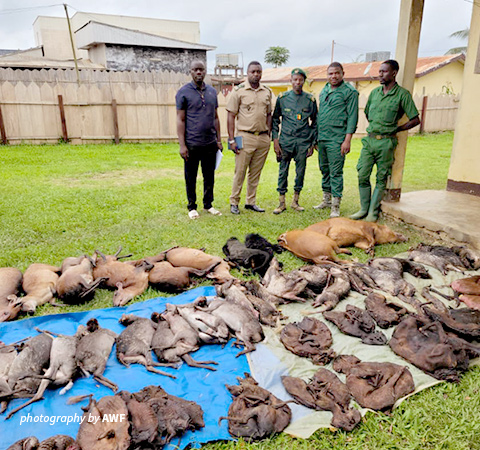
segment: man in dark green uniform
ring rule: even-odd
[[[344,74],[342,65],[337,62],[332,62],[327,69],[328,82],[321,92],[319,98],[319,110],[317,119],[318,151],[319,165],[322,175],[323,202],[313,208],[318,209],[331,208],[331,218],[340,216],[340,206],[343,190],[343,170],[345,157],[350,151],[351,140],[357,126],[358,118],[358,92],[348,83],[344,82],[343,78]]]
[[[280,94],[277,99],[274,111],[272,125],[272,137],[274,144],[274,148],[279,164],[279,175],[278,179],[279,205],[273,212],[279,214],[286,210],[285,195],[287,191],[289,166],[292,159],[294,159],[296,172],[292,208],[297,211],[305,210],[298,203],[300,193],[303,187],[307,158],[312,155],[316,139],[316,126],[317,106],[313,95],[303,92],[303,86],[307,76],[301,68],[292,69],[291,76],[292,90]],[[280,138],[278,132],[281,124]]]
[[[394,60],[387,60],[381,64],[379,71],[380,86],[371,92],[365,108],[365,112],[369,125],[366,130],[368,134],[362,140],[363,147],[357,164],[361,209],[350,218],[357,220],[365,218],[366,221],[377,221],[380,213],[380,204],[386,188],[386,183],[394,161],[394,152],[397,145],[397,133],[411,129],[420,123],[418,111],[409,92],[397,84],[396,78],[399,68],[398,62]],[[376,185],[372,196],[371,194],[370,175],[375,164],[377,165]],[[398,127],[398,122],[405,113],[409,120],[404,124]]]

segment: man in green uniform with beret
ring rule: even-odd
[[[279,175],[278,179],[279,205],[272,213],[279,214],[286,210],[285,197],[288,184],[288,175],[291,159],[295,161],[296,172],[293,201],[291,205],[294,210],[299,211],[305,210],[298,203],[300,193],[303,187],[307,158],[312,155],[316,139],[316,126],[317,106],[313,95],[303,92],[303,85],[308,75],[300,68],[294,68],[291,73],[292,90],[280,94],[277,99],[272,120],[272,137],[274,144],[274,149],[279,163]]]
[[[411,129],[420,123],[418,111],[409,92],[397,84],[396,78],[399,68],[398,62],[394,60],[387,60],[382,63],[379,70],[379,80],[381,85],[371,92],[365,107],[365,112],[369,125],[366,130],[368,134],[362,140],[363,147],[357,164],[361,209],[350,218],[357,220],[365,218],[365,220],[374,222],[378,220],[381,201],[385,192],[387,179],[390,174],[394,160],[394,152],[398,142],[395,134]],[[377,166],[376,185],[372,196],[371,191],[370,176],[375,163]],[[404,124],[398,127],[398,122],[405,113],[409,120]]]
[[[340,206],[343,190],[343,170],[345,158],[350,151],[351,140],[357,126],[358,118],[358,92],[348,83],[344,82],[344,74],[342,65],[337,62],[332,62],[327,69],[328,82],[321,92],[319,98],[319,109],[317,122],[319,167],[322,173],[323,202],[313,208],[318,209],[331,208],[331,218],[340,216]]]

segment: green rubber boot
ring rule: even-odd
[[[374,222],[378,220],[380,212],[380,207],[382,199],[383,199],[384,191],[383,189],[378,189],[377,186],[374,190],[370,203],[368,214],[365,218],[365,221]]]
[[[367,215],[369,211],[371,192],[371,187],[359,187],[360,201],[360,203],[361,207],[359,211],[354,214],[350,216],[350,219],[357,220],[363,219]]]

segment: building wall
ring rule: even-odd
[[[37,45],[42,45],[44,49],[44,53],[46,58],[61,60],[73,59],[73,55],[70,37],[66,18],[38,16],[33,25],[35,41]],[[75,48],[76,58],[88,59],[88,51]],[[75,36],[73,38],[75,43]]]
[[[475,0],[475,4],[472,10],[472,19],[470,28],[468,48],[463,79],[463,86],[454,139],[448,178],[447,189],[465,192],[480,195],[480,159],[479,155],[480,145],[480,111],[478,105],[480,105],[480,0]]]
[[[202,60],[206,65],[206,51],[202,50],[165,49],[138,47],[131,47],[115,45],[106,45],[105,50],[106,68],[121,71],[152,71],[167,70],[175,72],[188,74],[190,69],[190,65],[192,61],[197,59]]]
[[[71,18],[72,32],[74,32],[90,21],[94,20],[111,25],[118,26],[175,39],[196,43],[200,42],[200,30],[198,22],[192,22],[110,15],[78,12]],[[56,17],[38,16],[33,25],[35,41],[37,45],[43,45],[46,58],[58,59],[61,60],[73,59],[73,56],[67,20],[63,17]],[[87,50],[79,50],[75,45],[75,49],[77,58],[88,59],[89,55]],[[73,38],[75,43],[75,35]]]
[[[462,89],[464,66],[463,62],[456,61],[440,69],[422,77],[415,79],[414,90],[414,94],[424,95],[445,94],[450,94],[455,95],[461,93]]]
[[[104,66],[105,67],[107,67],[106,50],[106,45],[104,44],[100,44],[93,47],[88,50],[89,58],[93,63],[100,64]]]

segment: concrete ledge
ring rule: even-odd
[[[444,231],[450,238],[466,243],[475,248],[480,250],[480,197],[455,192],[426,190],[402,194],[400,201],[396,203],[382,202],[382,211],[400,219],[407,223],[422,227],[435,232]]]

